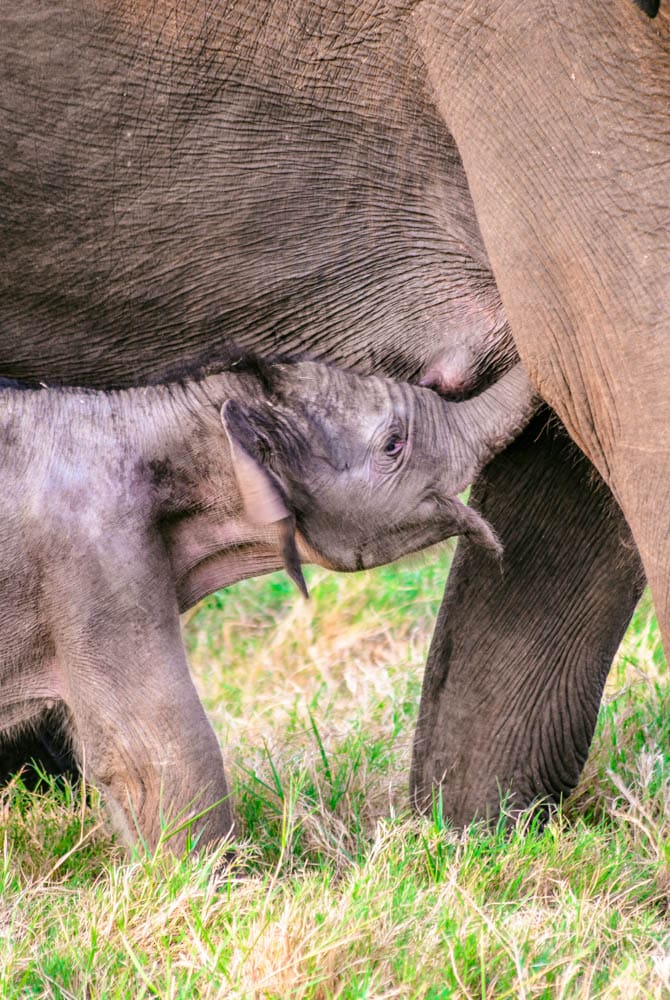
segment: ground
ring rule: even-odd
[[[48,997],[284,998],[491,997],[670,997],[670,703],[664,659],[650,601],[644,598],[610,677],[589,762],[577,792],[543,831],[529,822],[514,832],[450,831],[436,807],[431,818],[417,820],[408,810],[408,770],[423,664],[450,554],[446,549],[415,562],[346,578],[317,570],[308,574],[313,599],[305,603],[282,574],[238,585],[203,602],[184,623],[195,678],[225,751],[240,828],[237,861],[215,878],[216,858],[178,863],[126,855],[108,834],[97,794],[57,787],[31,796],[18,781],[0,798],[4,847],[0,865],[0,994],[3,998]]]

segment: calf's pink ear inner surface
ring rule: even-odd
[[[250,523],[258,525],[272,524],[291,516],[272,474],[255,459],[238,440],[232,422],[228,419],[226,402],[221,411],[221,419],[230,445],[232,466],[236,481],[242,497],[245,513]]]

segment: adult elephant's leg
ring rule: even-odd
[[[644,584],[639,558],[620,510],[595,471],[555,422],[539,416],[525,434],[487,468],[473,492],[472,501],[497,528],[505,548],[501,566],[480,549],[460,543],[448,582],[428,660],[415,740],[411,782],[413,800],[420,809],[429,809],[440,786],[445,814],[459,826],[478,816],[496,817],[503,796],[515,810],[539,799],[556,800],[575,786],[589,749],[604,683],[611,663]]]

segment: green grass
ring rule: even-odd
[[[514,831],[449,831],[438,814],[421,820],[408,813],[407,778],[423,663],[449,560],[443,551],[419,567],[398,566],[351,578],[310,571],[312,600],[305,604],[281,574],[241,584],[200,604],[184,626],[195,679],[225,750],[240,828],[238,859],[217,876],[217,860],[128,859],[108,834],[96,792],[84,796],[68,787],[30,795],[18,780],[2,797],[3,852],[0,861],[0,997],[307,997],[314,998],[451,997],[670,997],[670,707],[665,664],[649,600],[640,606],[608,683],[594,744],[580,787],[561,813],[542,831],[530,823]]]

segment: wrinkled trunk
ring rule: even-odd
[[[451,476],[454,481],[454,492],[460,492],[469,486],[485,465],[508,445],[526,425],[538,407],[538,398],[522,367],[517,365],[490,388],[473,399],[458,403],[443,402],[444,420],[442,427],[438,427],[438,438],[441,442]]]

